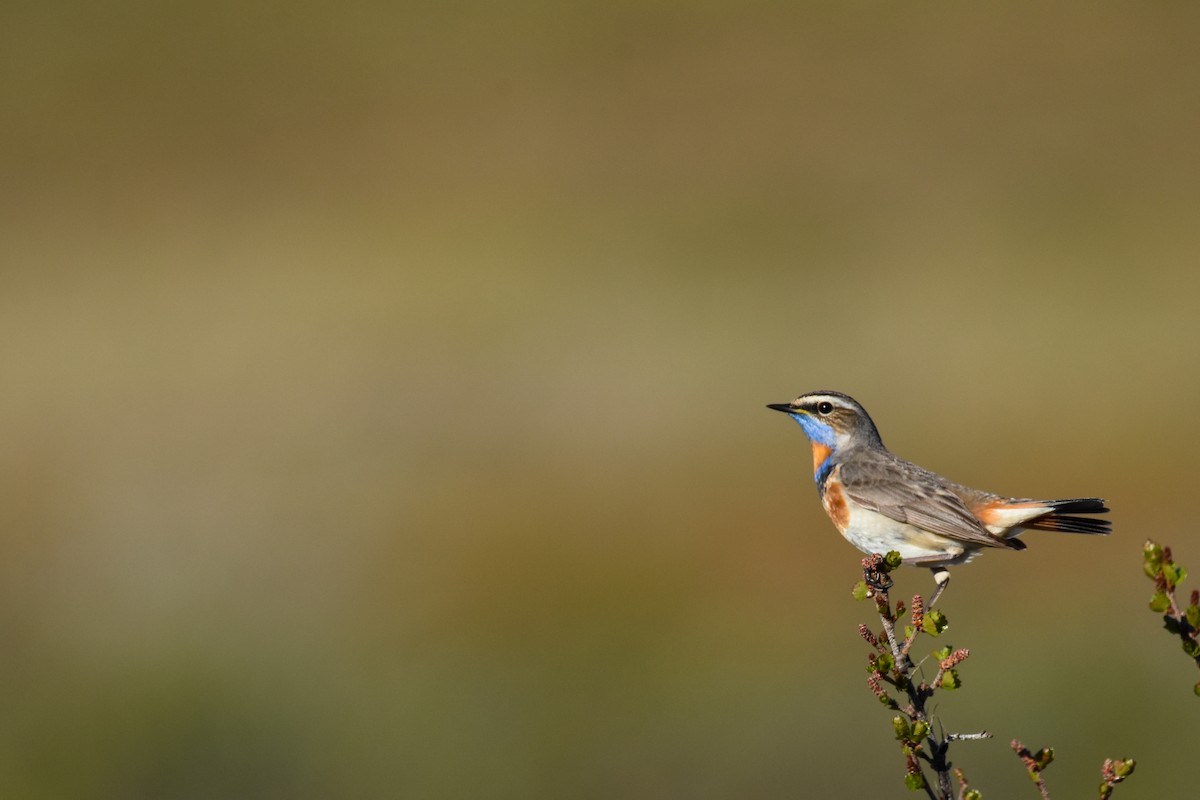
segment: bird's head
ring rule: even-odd
[[[768,405],[767,407],[788,414],[799,423],[812,443],[836,451],[860,444],[882,446],[882,442],[871,418],[859,403],[847,395],[832,391],[816,391],[802,395],[789,403]]]

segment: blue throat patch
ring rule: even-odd
[[[789,414],[804,430],[806,436],[812,441],[832,448],[836,447],[836,439],[833,428],[829,425],[807,414]]]
[[[803,414],[791,414],[792,418],[802,427],[807,437],[814,442],[831,448],[831,452],[821,463],[814,472],[814,481],[818,487],[821,487],[833,468],[832,459],[836,449],[836,437],[831,426],[809,415]]]

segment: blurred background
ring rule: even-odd
[[[1058,748],[1048,780],[1057,797],[1093,791],[1103,757],[1134,756],[1140,765],[1122,798],[1164,797],[1196,752],[1196,671],[1150,612],[1139,547],[1154,535],[1200,572],[1195,513],[1200,384],[1199,8],[1181,6],[1010,3],[992,7],[773,3],[118,3],[7,3],[0,35],[0,237],[0,787],[19,798],[660,798],[907,796],[888,714],[867,691],[857,624],[872,615],[849,597],[860,559],[820,511],[801,429],[763,406],[827,387],[861,399],[894,451],[964,483],[1020,496],[1104,495],[1116,513],[1110,539],[1027,534],[1028,552],[996,552],[960,570],[944,601],[950,645],[971,647],[962,690],[937,704],[948,730],[995,732],[994,741],[955,745],[953,760],[989,798],[1034,794],[1007,740]],[[928,571],[902,571],[900,596],[931,589]]]

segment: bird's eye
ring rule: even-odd
[[[832,412],[834,407],[833,404],[827,401],[824,401],[817,404],[817,412],[823,415],[827,415]]]

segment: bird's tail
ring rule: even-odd
[[[1100,498],[1078,498],[1058,500],[1041,501],[1036,504],[1045,509],[1045,513],[1022,523],[1020,527],[1028,529],[1099,535],[1111,534],[1112,525],[1109,520],[1075,515],[1084,514],[1102,514],[1111,511]]]

